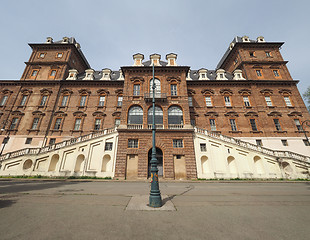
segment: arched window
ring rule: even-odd
[[[162,125],[163,123],[163,112],[161,108],[157,106],[155,106],[155,124],[159,124]],[[148,111],[148,124],[152,124],[153,122],[153,107],[150,107]]]
[[[170,108],[169,106],[168,113],[168,124],[183,124],[183,113],[181,108],[177,106],[171,106]]]
[[[129,109],[128,116],[128,124],[143,124],[143,109],[139,106],[133,106]]]
[[[161,85],[160,80],[155,78],[154,80],[156,88],[155,89],[155,94],[157,93],[161,93]],[[153,83],[153,79],[151,79],[150,84],[150,93],[153,93],[153,87],[152,89]]]

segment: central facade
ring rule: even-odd
[[[159,161],[159,176],[170,179],[257,177],[261,178],[295,176],[308,176],[309,143],[305,138],[302,123],[310,118],[296,85],[298,81],[292,79],[279,50],[283,42],[266,42],[262,36],[253,41],[246,36],[234,38],[215,70],[202,69],[194,70],[187,66],[177,66],[177,54],[169,53],[163,62],[159,54],[152,54],[148,60],[144,60],[144,55],[140,53],[133,55],[133,66],[124,66],[114,71],[107,68],[97,71],[91,69],[77,42],[72,38],[64,38],[60,41],[55,42],[49,37],[46,42],[29,44],[33,50],[20,81],[0,80],[0,112],[2,150],[0,174],[8,175],[38,174],[52,176],[82,175],[132,179],[149,177],[150,159],[150,151],[152,147],[152,87],[153,82],[152,65],[155,70],[155,96],[156,150]]]

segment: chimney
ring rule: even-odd
[[[177,56],[177,54],[171,53],[166,55],[166,59],[168,62],[167,66],[177,66],[176,62]]]
[[[134,61],[134,65],[132,66],[143,66],[142,62],[144,58],[144,55],[139,53],[135,54],[133,56]]]
[[[154,66],[161,66],[160,63],[161,55],[157,54],[152,54],[151,56],[150,54],[151,66],[154,64]]]

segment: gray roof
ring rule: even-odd
[[[111,75],[111,80],[103,80],[106,81],[114,81],[118,80],[118,79],[120,76],[120,72],[118,71],[111,71],[110,77]],[[102,71],[94,71],[94,80],[100,80],[102,77]],[[77,76],[77,80],[83,80],[83,79],[85,76],[85,72],[83,73],[79,73]]]

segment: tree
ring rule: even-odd
[[[305,99],[307,107],[308,107],[308,111],[310,112],[310,86],[309,86],[306,91],[303,95],[304,100]]]

